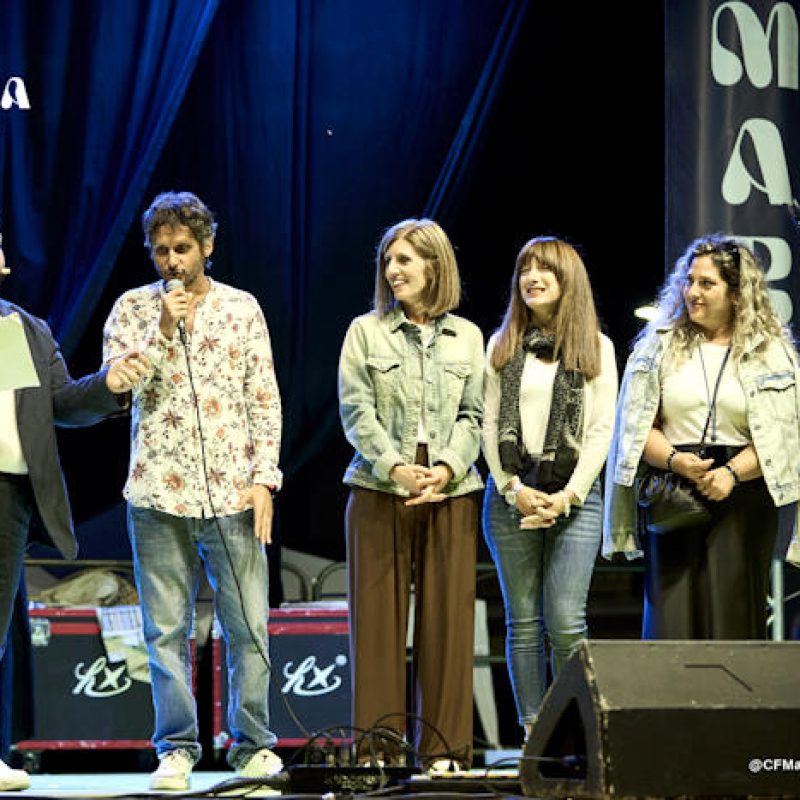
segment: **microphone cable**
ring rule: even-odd
[[[270,682],[278,689],[287,711],[294,722],[305,737],[309,737],[309,733],[297,716],[277,683],[273,683],[273,674],[272,663],[257,637],[245,609],[243,594],[241,586],[213,500],[208,476],[205,443],[198,399],[195,387],[188,344],[185,333],[185,329],[178,326],[185,359],[197,425],[201,454],[201,462],[206,493],[219,536],[224,548],[237,590],[242,614],[253,644],[267,667]],[[164,285],[168,291],[169,282]],[[268,620],[264,620],[265,626]],[[267,694],[267,705],[269,700]]]

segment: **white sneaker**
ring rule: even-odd
[[[159,768],[150,776],[149,788],[155,790],[167,790],[184,791],[189,789],[190,777],[193,766],[193,760],[185,750],[178,749],[167,752],[160,757]]]
[[[30,787],[30,776],[26,771],[19,769],[13,769],[0,760],[0,791],[23,790]]]
[[[457,761],[447,758],[437,760],[430,764],[427,771],[429,776],[436,777],[443,777],[463,772],[461,765]]]
[[[245,778],[268,778],[276,775],[283,770],[283,763],[280,757],[270,750],[266,748],[262,748],[254,753],[245,761],[237,767],[236,771],[239,776]]]

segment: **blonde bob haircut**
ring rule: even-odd
[[[580,371],[588,381],[600,374],[600,331],[593,294],[585,266],[580,256],[573,246],[562,240],[552,237],[536,237],[527,242],[519,252],[511,281],[508,304],[501,324],[498,329],[491,360],[492,365],[498,372],[508,363],[521,345],[525,332],[533,324],[532,314],[524,302],[519,285],[520,275],[534,264],[540,269],[552,272],[557,279],[561,294],[553,319],[553,330],[555,338],[554,359],[561,360],[566,369]]]
[[[384,232],[376,252],[376,271],[374,301],[374,311],[382,318],[397,305],[390,286],[385,276],[386,254],[389,248],[400,239],[408,242],[425,264],[426,287],[422,300],[428,318],[435,318],[457,307],[461,298],[461,283],[454,251],[451,242],[441,227],[433,220],[410,218],[393,225]]]
[[[710,257],[728,288],[733,302],[733,329],[731,339],[732,356],[738,359],[755,341],[759,341],[756,352],[763,351],[771,340],[784,339],[791,342],[793,338],[774,310],[770,298],[763,268],[754,251],[736,238],[720,233],[715,233],[695,239],[680,257],[658,293],[658,315],[640,334],[639,339],[660,328],[673,327],[674,333],[670,348],[673,356],[679,360],[687,356],[692,347],[702,339],[702,333],[692,322],[688,314],[684,294],[688,274],[696,258]]]

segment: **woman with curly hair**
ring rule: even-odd
[[[764,639],[770,564],[774,551],[794,561],[800,552],[792,538],[800,489],[800,431],[798,359],[792,339],[772,308],[762,268],[754,252],[739,240],[718,233],[692,241],[669,276],[659,294],[659,315],[637,337],[623,377],[607,471],[603,554],[622,552],[633,558],[645,555],[645,601],[642,637],[648,639]],[[709,511],[705,522],[667,533],[648,530],[650,509],[637,506],[637,491],[647,466],[682,476],[696,491]]]
[[[483,451],[491,473],[484,496],[484,535],[497,568],[506,611],[508,664],[520,724],[529,736],[547,686],[547,646],[549,642],[553,674],[557,673],[586,634],[586,602],[601,538],[601,497],[598,476],[604,464],[611,436],[617,389],[617,370],[613,344],[600,330],[587,271],[577,250],[565,241],[550,237],[538,237],[525,244],[518,255],[504,320],[488,344],[483,425]]]

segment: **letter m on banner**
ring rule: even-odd
[[[719,231],[740,237],[753,247],[765,265],[775,308],[786,322],[800,302],[800,233],[789,212],[800,176],[800,101],[798,13],[800,2],[772,2],[735,0],[701,3],[692,0],[668,0],[664,3],[666,24],[666,110],[665,114],[666,170],[666,269],[696,236]]]

